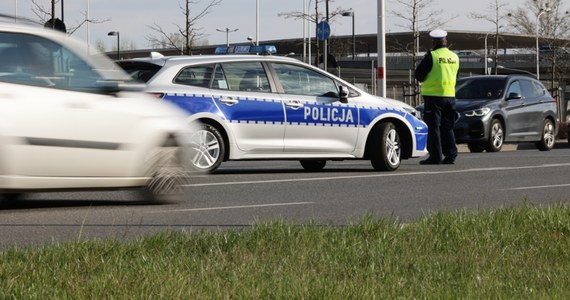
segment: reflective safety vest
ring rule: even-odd
[[[435,50],[431,51],[432,59],[432,68],[422,83],[421,94],[428,96],[455,97],[455,88],[457,75],[459,67],[459,59],[457,55],[446,47],[442,47]]]

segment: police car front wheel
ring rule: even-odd
[[[394,171],[399,167],[401,160],[400,161],[401,153],[401,147],[400,138],[396,126],[390,122],[382,123],[375,126],[371,133],[370,154],[371,163],[374,169],[380,171]]]
[[[207,124],[201,124],[196,131],[191,134],[189,145],[185,159],[189,161],[191,169],[199,172],[212,173],[219,167],[223,160],[225,153],[225,144],[221,134],[214,126]]]

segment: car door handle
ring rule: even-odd
[[[297,100],[293,100],[286,102],[285,105],[295,110],[302,108],[304,105],[304,104]]]
[[[234,97],[220,97],[220,102],[227,105],[233,105],[238,103],[239,102],[238,100],[233,98]]]

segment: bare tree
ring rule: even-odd
[[[563,5],[567,1],[561,0],[526,0],[524,6],[516,9],[512,12],[508,14],[508,19],[511,26],[515,31],[524,34],[536,36],[540,44],[545,46],[546,50],[540,53],[541,60],[550,61],[550,76],[551,82],[550,87],[552,91],[557,91],[555,81],[561,80],[570,70],[569,54],[564,51],[557,51],[569,46],[566,41],[570,36],[570,19],[568,15],[568,11]]]
[[[501,0],[490,0],[492,1],[488,4],[484,13],[476,13],[472,12],[469,16],[473,19],[482,20],[489,22],[493,24],[495,28],[495,46],[493,51],[493,55],[495,74],[497,74],[498,59],[499,39],[499,29],[504,26],[500,24],[505,20],[505,18],[508,14],[503,12],[508,5]],[[487,35],[484,39],[487,40]],[[486,48],[485,51],[489,51]],[[485,74],[487,71],[485,69]]]
[[[415,69],[419,61],[416,59],[420,51],[419,46],[420,28],[427,30],[431,30],[442,26],[457,17],[456,14],[445,19],[442,18],[443,10],[428,10],[433,5],[433,1],[429,0],[395,0],[404,9],[395,9],[390,11],[391,14],[398,18],[404,20],[403,24],[396,25],[412,32],[414,38],[407,43],[400,45],[394,45],[395,48],[402,52],[409,53],[412,58],[410,69]],[[413,89],[410,96],[414,97],[415,101],[418,102],[419,88],[418,83],[409,83]]]
[[[428,7],[432,5],[434,1],[426,0],[395,0],[405,9],[399,9],[391,10],[390,13],[400,19],[404,20],[404,24],[397,24],[396,26],[403,28],[412,32],[413,34],[413,40],[404,45],[400,45],[402,51],[410,53],[415,57],[419,52],[419,34],[420,28],[424,28],[424,30],[430,30],[442,26],[456,17],[457,16],[452,16],[448,19],[442,19],[443,10],[428,10]]]
[[[192,8],[200,4],[203,1],[199,0],[193,1],[189,0],[185,0],[184,6],[180,5],[180,8],[185,18],[185,22],[183,27],[176,25],[178,29],[176,33],[171,33],[164,30],[162,26],[155,24],[148,27],[159,35],[148,35],[146,38],[153,47],[165,47],[174,48],[185,54],[191,54],[191,49],[197,39],[203,36],[202,28],[196,27],[198,21],[210,13],[212,8],[220,4],[223,0],[209,0],[209,3],[196,14],[192,14]]]
[[[50,0],[51,8],[47,9],[44,5],[38,2],[38,0],[32,0],[33,7],[32,11],[36,16],[39,20],[38,24],[46,24],[48,21],[56,19],[55,12],[55,6],[61,1],[55,0]],[[82,27],[85,23],[97,24],[107,22],[111,20],[109,19],[101,20],[89,18],[87,16],[87,12],[81,12],[83,19],[77,24],[73,26],[66,28],[66,34],[73,35],[75,31]]]

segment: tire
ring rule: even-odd
[[[372,131],[370,136],[371,140],[370,158],[373,168],[378,171],[393,171],[397,169],[401,162],[401,144],[399,135],[395,125],[390,122],[378,124]]]
[[[484,151],[485,149],[485,148],[482,144],[474,143],[468,143],[467,145],[470,152],[475,153],[479,153]]]
[[[0,193],[0,203],[5,204],[13,203],[23,198],[23,193],[20,193],[11,192],[7,193]]]
[[[488,152],[499,152],[503,146],[504,140],[504,128],[501,122],[497,119],[492,119],[489,129],[489,135],[487,143],[485,145],[485,149]]]
[[[545,119],[543,125],[543,129],[541,135],[541,139],[540,141],[536,143],[536,147],[541,151],[549,151],[554,147],[555,141],[555,130],[554,125],[552,121],[548,119]]]
[[[182,152],[183,159],[184,163],[191,171],[205,173],[213,173],[220,165],[224,159],[226,148],[224,140],[220,132],[215,127],[208,124],[201,124],[190,136],[189,143]]]
[[[310,171],[318,171],[322,170],[325,166],[327,161],[325,160],[300,160],[300,163],[305,170]]]

